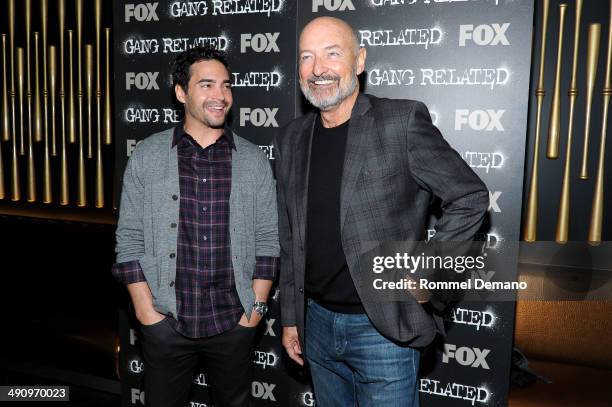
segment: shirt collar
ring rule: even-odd
[[[178,144],[180,140],[186,136],[191,136],[185,132],[184,127],[184,122],[182,122],[174,128],[172,143],[172,147],[174,147]],[[236,146],[234,140],[233,133],[229,126],[228,127],[227,122],[224,127],[224,131],[221,137],[226,139],[232,149],[236,150]]]

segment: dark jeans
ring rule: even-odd
[[[184,407],[188,404],[190,390],[196,368],[200,358],[204,361],[207,378],[210,383],[213,402],[216,407],[249,407],[250,391],[252,376],[253,342],[256,328],[249,328],[238,325],[231,330],[209,338],[190,339],[174,331],[167,318],[157,323],[142,326],[142,345],[144,368],[144,387],[147,407]]]

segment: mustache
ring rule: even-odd
[[[339,81],[340,77],[335,75],[325,74],[319,76],[315,75],[312,75],[308,77],[307,82],[309,83],[313,83],[317,81],[326,80]]]
[[[218,101],[210,101],[205,103],[204,106],[205,108],[212,107],[224,107],[224,108],[228,106],[228,103],[225,101],[220,100]]]

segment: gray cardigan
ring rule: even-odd
[[[175,278],[178,228],[171,228],[172,223],[178,224],[180,198],[177,147],[172,145],[173,129],[169,129],[146,138],[138,144],[129,160],[124,174],[116,241],[117,263],[138,260],[152,293],[154,307],[159,313],[177,315],[175,289],[170,284]],[[230,195],[230,212],[229,221],[232,261],[237,292],[246,315],[250,316],[255,297],[252,287],[252,279],[257,256],[279,256],[275,183],[269,163],[264,153],[255,145],[246,140],[234,135],[236,150],[232,150],[232,179]]]

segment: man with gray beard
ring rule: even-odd
[[[280,131],[275,143],[281,258],[280,286],[283,345],[291,359],[303,366],[302,353],[309,363],[317,406],[418,406],[417,377],[421,349],[431,343],[437,331],[443,332],[442,320],[428,312],[432,308],[415,300],[399,302],[371,302],[363,300],[359,259],[366,241],[424,240],[429,203],[434,195],[440,198],[442,211],[433,241],[470,241],[481,224],[488,207],[488,189],[455,151],[451,148],[433,124],[426,106],[419,101],[382,99],[359,92],[358,77],[364,70],[367,50],[360,48],[353,28],[338,18],[321,17],[313,20],[304,27],[299,40],[299,81],[304,96],[317,110],[293,121]]]

